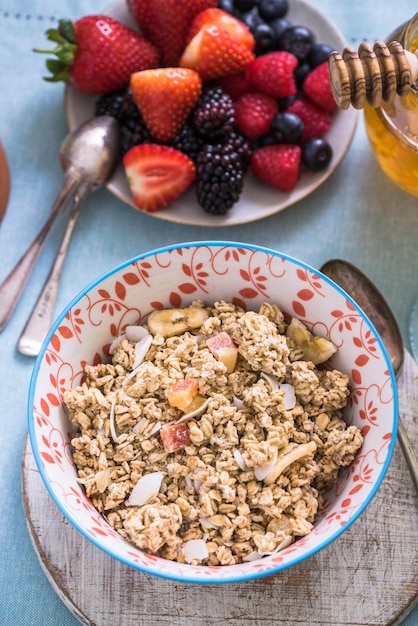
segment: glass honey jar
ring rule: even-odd
[[[333,52],[334,58],[330,58],[330,75],[334,96],[340,108],[347,108],[350,103],[357,108],[364,108],[364,118],[366,131],[373,151],[383,171],[402,189],[418,197],[418,82],[418,12],[410,21],[397,29],[388,37],[387,42],[376,42],[373,48],[367,44],[361,44],[358,54],[351,48],[346,48],[341,55]]]

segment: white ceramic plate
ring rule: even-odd
[[[268,217],[294,204],[314,191],[335,171],[345,155],[352,141],[359,113],[351,107],[346,111],[337,111],[333,116],[332,126],[326,137],[333,149],[333,158],[326,171],[317,173],[303,173],[297,186],[292,192],[284,193],[275,190],[254,178],[251,174],[247,175],[243,192],[239,201],[223,216],[212,216],[203,211],[196,201],[193,187],[167,208],[151,214],[153,217],[182,224],[202,226],[227,226],[251,222]],[[334,24],[330,22],[324,14],[305,0],[291,0],[287,18],[296,24],[308,26],[315,34],[318,42],[328,44],[341,52],[346,43],[342,35]],[[94,115],[94,103],[96,98],[82,94],[73,87],[69,85],[65,91],[64,101],[65,117],[70,131]],[[108,184],[107,189],[122,201],[136,209],[121,165]],[[105,13],[134,28],[135,26],[130,16],[124,0],[118,0],[103,11]]]

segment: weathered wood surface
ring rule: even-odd
[[[146,575],[117,562],[104,554],[86,540],[63,518],[46,491],[27,442],[23,462],[23,493],[28,525],[35,549],[46,574],[57,593],[81,623],[90,626],[187,626],[274,626],[320,625],[325,626],[385,626],[399,624],[418,600],[418,500],[398,444],[387,475],[373,501],[360,518],[334,543],[310,559],[277,575],[241,584],[213,586],[201,586],[178,583]],[[412,441],[418,443],[418,366],[407,352],[404,373],[399,382],[401,415]]]

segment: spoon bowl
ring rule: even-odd
[[[113,118],[106,116],[100,116],[87,122],[68,135],[61,146],[60,158],[65,174],[64,183],[54,203],[49,217],[28,248],[0,286],[0,332],[4,328],[11,316],[19,300],[36,260],[49,233],[58,216],[66,207],[73,196],[79,204],[87,194],[104,184],[111,175],[117,163],[119,151],[119,132],[117,123]]]

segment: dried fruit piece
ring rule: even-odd
[[[197,379],[184,379],[173,382],[167,390],[167,399],[170,406],[177,408],[185,412],[191,404],[193,400],[198,393],[198,383]]]
[[[238,355],[238,351],[237,347],[228,333],[222,331],[216,335],[207,339],[206,344],[216,359],[217,359],[225,365],[227,369],[227,373],[231,373],[235,367]]]
[[[184,333],[184,332],[200,328],[204,322],[208,317],[208,313],[205,309],[198,307],[190,307],[180,309],[176,308],[170,309],[164,309],[153,311],[149,316],[147,322],[150,332],[154,335],[158,333],[165,337],[170,337]]]
[[[315,364],[319,364],[328,360],[331,356],[337,352],[337,347],[330,341],[325,338],[313,335],[303,323],[296,318],[293,317],[286,331],[286,336],[292,338],[298,347],[299,346],[303,351],[305,360],[311,361]]]
[[[160,433],[161,438],[165,451],[169,453],[175,452],[188,446],[191,442],[189,429],[185,423],[173,423],[161,428]]]

